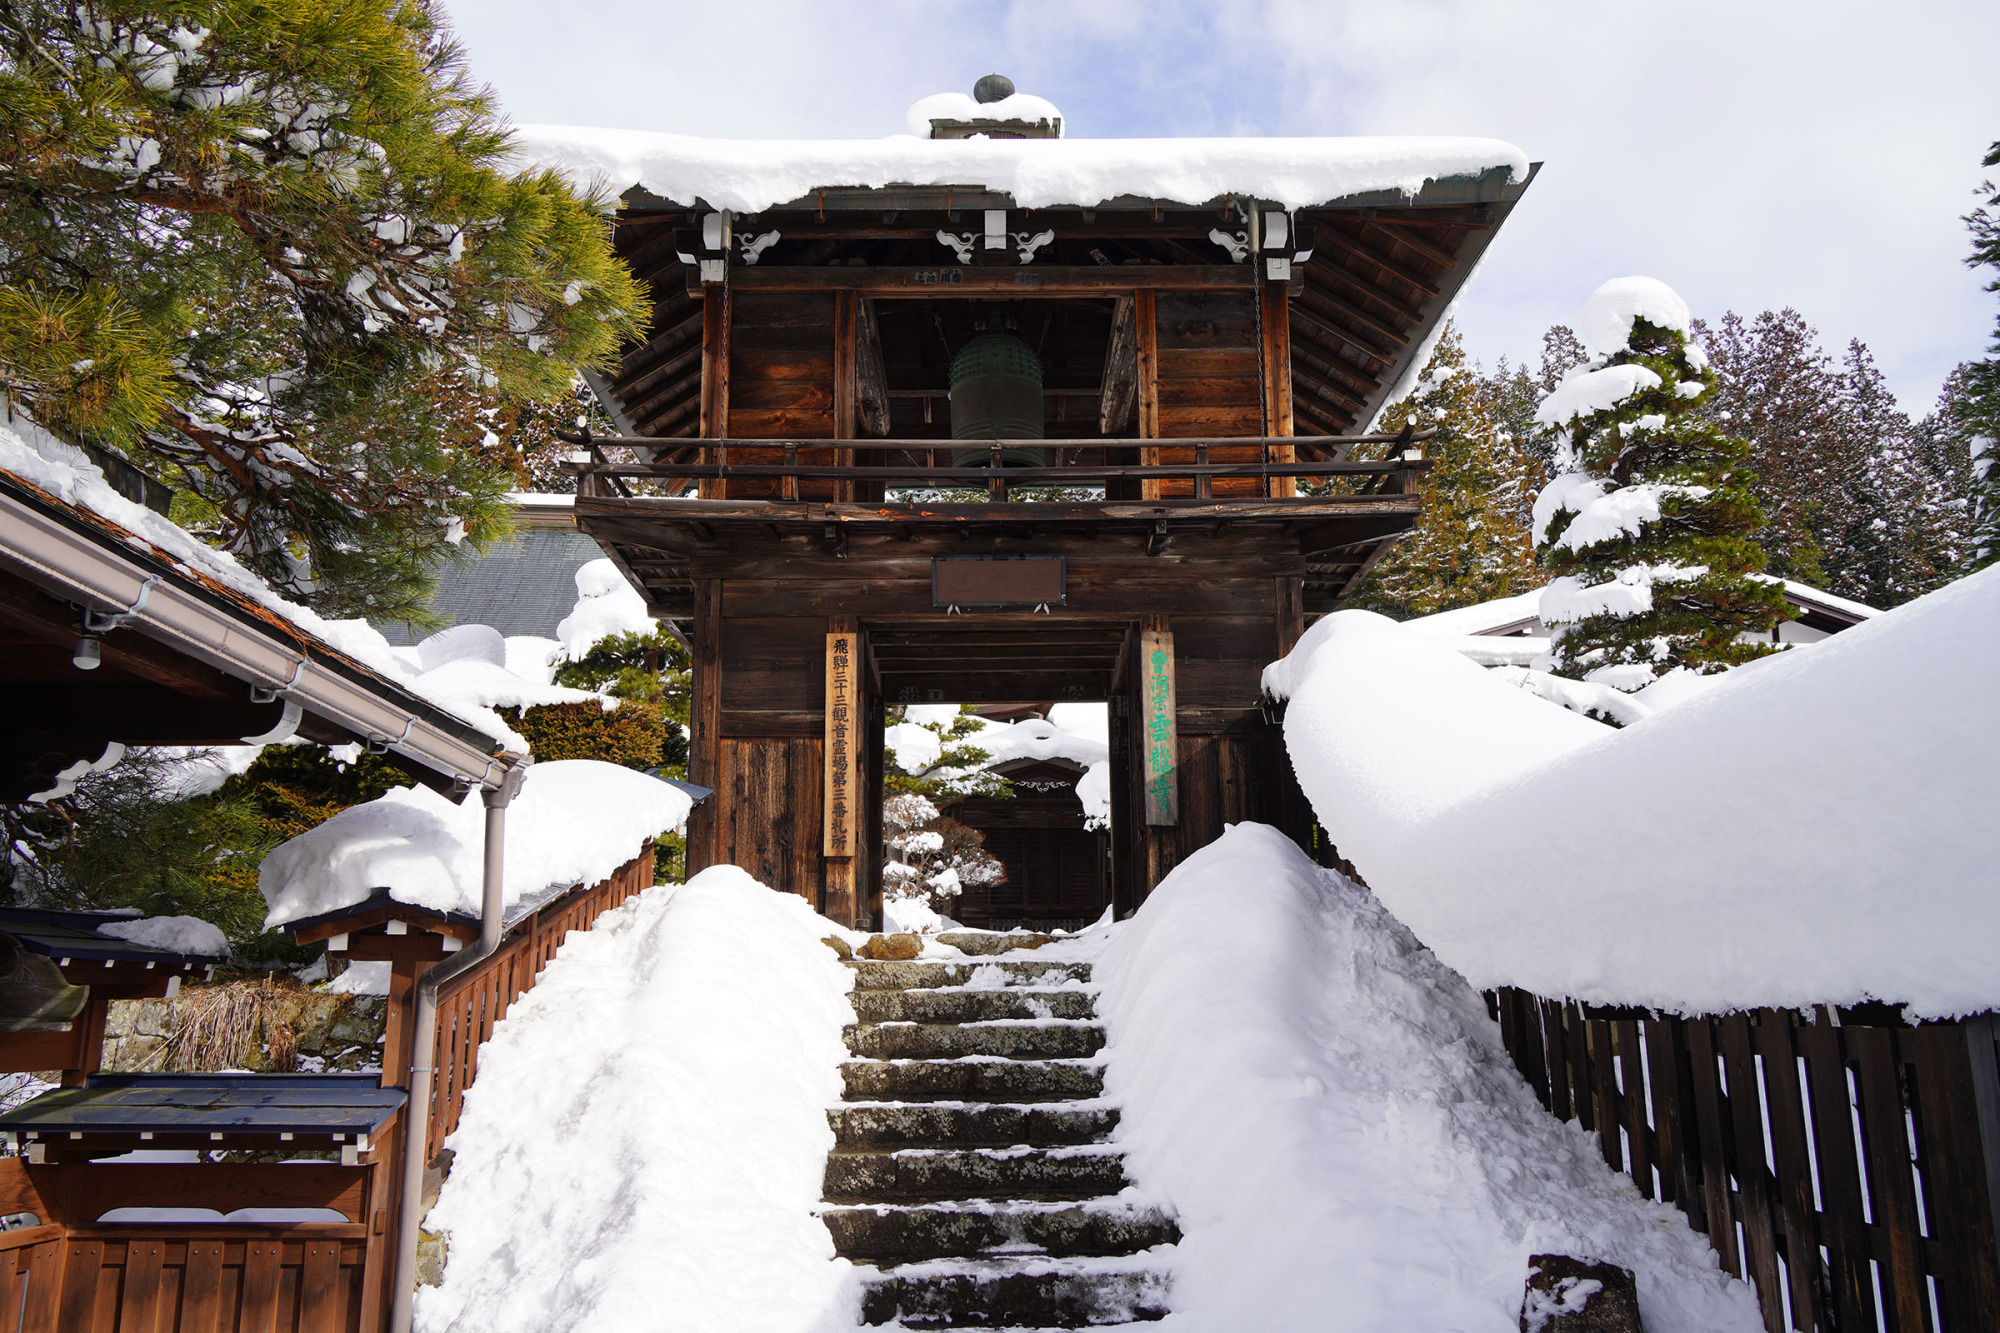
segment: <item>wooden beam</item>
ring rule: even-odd
[[[1133,292],[1142,283],[1154,290],[1185,291],[1246,290],[1254,284],[1254,272],[1251,265],[967,266],[952,264],[929,268],[836,266],[731,268],[729,285],[743,291],[778,292],[852,291],[880,298],[923,299],[990,296],[1026,297],[1108,295]]]
[[[1135,298],[1131,295],[1120,295],[1114,310],[1106,354],[1099,408],[1099,433],[1106,436],[1121,435],[1130,423],[1135,408],[1138,382]]]
[[[1458,261],[1455,255],[1430,243],[1398,220],[1392,225],[1387,219],[1368,219],[1364,224],[1364,231],[1376,231],[1393,244],[1399,244],[1436,263],[1456,267]]]
[[[1315,249],[1324,244],[1354,255],[1394,278],[1410,285],[1429,298],[1440,294],[1440,288],[1427,279],[1398,265],[1386,256],[1369,248],[1351,236],[1328,224],[1321,224],[1315,230]]]
[[[703,343],[700,409],[701,436],[706,439],[723,439],[728,437],[730,311],[730,290],[727,282],[709,288],[703,303]],[[720,482],[702,484],[701,493],[704,498],[719,498],[727,492]]]
[[[1300,305],[1293,309],[1291,319],[1295,340],[1304,339],[1334,359],[1339,346],[1349,347],[1383,368],[1393,363],[1393,352],[1361,342],[1354,333],[1330,322],[1320,314]],[[1350,368],[1342,373],[1354,378],[1351,387],[1361,392],[1372,392],[1376,386],[1366,378],[1367,372],[1360,368]]]
[[[1137,431],[1141,439],[1157,439],[1159,435],[1159,372],[1156,292],[1150,288],[1134,292],[1134,300]],[[1141,481],[1139,498],[1143,501],[1160,498],[1158,481],[1148,483]],[[1158,464],[1158,448],[1143,448],[1140,454],[1142,466]]]
[[[886,437],[892,428],[885,362],[874,300],[863,298],[860,303],[860,344],[857,354],[857,409],[860,428],[870,437]]]
[[[1316,301],[1327,306],[1372,332],[1387,339],[1399,348],[1408,346],[1411,340],[1408,335],[1385,323],[1381,319],[1330,291],[1314,280],[1314,265],[1309,263],[1306,267],[1306,279],[1302,300],[1309,302]]]
[[[720,579],[695,580],[691,665],[692,673],[689,721],[690,738],[688,764],[689,781],[714,788],[720,780],[721,667],[724,625],[722,610],[724,586]],[[687,848],[690,873],[714,863],[719,830],[715,802],[729,797],[719,792],[716,801],[703,802],[690,816]]]
[[[1394,295],[1355,274],[1339,263],[1330,262],[1316,266],[1308,263],[1308,280],[1315,275],[1333,279],[1360,295],[1386,306],[1394,314],[1414,326],[1423,323],[1422,314]]]
[[[1288,293],[1285,284],[1266,284],[1259,289],[1261,324],[1260,355],[1262,375],[1263,430],[1266,437],[1291,437],[1294,433],[1292,367]],[[1279,445],[1267,442],[1264,447],[1271,462],[1288,466],[1297,459],[1294,445]],[[1282,498],[1296,494],[1296,479],[1287,475],[1269,478],[1269,495]]]
[[[858,414],[860,321],[859,310],[860,299],[853,291],[838,291],[834,295],[833,395],[832,421],[834,437],[839,440],[855,439]],[[834,479],[833,487],[835,502],[851,502],[857,499],[855,479]],[[834,456],[837,466],[852,467],[856,457],[851,449],[835,449]],[[784,483],[789,498],[796,498],[796,481]]]

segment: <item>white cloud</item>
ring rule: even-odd
[[[603,3],[571,8],[558,23],[523,0],[460,0],[452,7],[476,70],[520,120],[599,124],[734,137],[871,137],[898,132],[908,103],[996,69],[1063,108],[1074,133],[1102,135],[1448,133],[1508,138],[1547,164],[1461,302],[1460,321],[1478,357],[1533,355],[1545,326],[1569,319],[1602,279],[1639,272],[1669,281],[1703,317],[1795,305],[1836,350],[1851,336],[1869,342],[1907,407],[1924,409],[1952,364],[1983,353],[1995,304],[1962,260],[1979,159],[2000,132],[2000,86],[1986,66],[2000,43],[2000,5],[1954,0],[1910,7],[1826,0],[1755,4],[1692,0],[1665,9],[1572,0],[1420,0],[1380,6],[1312,0],[998,0],[966,4],[752,0],[715,6]]]

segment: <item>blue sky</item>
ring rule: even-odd
[[[908,103],[997,70],[1062,107],[1073,135],[1473,134],[1512,140],[1546,167],[1490,252],[1456,314],[1470,351],[1482,361],[1533,356],[1549,323],[1568,321],[1599,281],[1637,272],[1669,281],[1703,317],[1792,305],[1820,329],[1831,352],[1858,336],[1870,345],[1907,409],[1925,411],[1954,363],[1983,354],[2000,302],[1962,262],[1968,239],[1958,217],[1971,207],[1985,148],[2000,137],[2000,84],[1990,64],[2000,45],[2000,4],[1918,0],[1903,5],[1694,0],[1669,6],[1499,0],[1380,0],[1364,5],[1314,0],[984,0],[980,3],[745,0],[697,5],[599,0],[553,16],[545,0],[447,0],[477,75],[493,85],[513,119],[751,138],[875,137],[898,132]]]

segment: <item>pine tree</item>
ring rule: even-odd
[[[1847,418],[1839,367],[1819,343],[1819,333],[1794,309],[1766,311],[1750,322],[1729,311],[1712,328],[1697,322],[1692,329],[1710,355],[1719,378],[1715,393],[1702,401],[1705,410],[1723,431],[1747,441],[1755,495],[1766,517],[1755,538],[1768,555],[1772,573],[1823,588],[1832,580],[1826,566],[1828,534],[1843,527],[1846,517],[1838,506],[1846,482],[1865,465],[1865,454]]]
[[[1536,467],[1518,440],[1501,426],[1499,392],[1467,359],[1458,333],[1447,325],[1413,393],[1384,414],[1381,430],[1436,427],[1439,433],[1424,446],[1434,466],[1419,479],[1422,514],[1415,531],[1401,540],[1357,592],[1354,604],[1405,619],[1517,594],[1539,580],[1526,524]]]
[[[947,721],[930,718],[907,722],[908,711],[905,705],[888,706],[886,724],[916,725],[934,734],[939,749],[935,759],[914,773],[894,764],[885,766],[884,790],[893,794],[912,794],[946,802],[970,795],[1012,797],[1015,789],[1005,778],[985,768],[992,756],[976,739],[987,726],[971,705],[961,705]]]
[[[1620,279],[1600,287],[1586,306],[1583,328],[1602,356],[1572,371],[1542,405],[1537,421],[1552,433],[1559,472],[1535,505],[1537,551],[1554,579],[1543,593],[1540,615],[1551,628],[1553,668],[1560,675],[1631,691],[1678,667],[1709,674],[1771,652],[1770,630],[1789,613],[1779,586],[1757,576],[1765,559],[1754,538],[1764,519],[1752,493],[1746,443],[1723,433],[1696,405],[1715,391],[1717,377],[1691,335],[1685,305],[1670,289],[1649,279]]]
[[[1844,451],[1858,460],[1840,481],[1822,543],[1830,591],[1884,608],[1898,605],[1942,585],[1952,577],[1963,543],[1963,502],[1951,474],[1940,466],[1936,445],[1927,445],[1918,425],[1902,412],[1866,345],[1853,339],[1843,362],[1841,401],[1845,430],[1852,439]]]
[[[2000,560],[2000,355],[1994,356],[1962,367],[1961,402],[1955,415],[1954,430],[1966,443],[1970,460],[1971,496],[1966,562],[1967,570],[1982,568]],[[1973,236],[1975,246],[1967,261],[1970,266],[2000,268],[2000,187],[1988,180],[1981,185],[1982,205],[1964,218]],[[1984,167],[2000,166],[2000,142],[1996,142],[1983,160]],[[1988,292],[2000,292],[2000,275],[1984,284]],[[1997,322],[1995,339],[1988,350],[2000,354],[2000,326]]]
[[[607,358],[644,317],[646,296],[610,252],[604,211],[551,173],[514,171],[492,97],[470,81],[433,0],[210,0],[126,5],[20,0],[0,29],[0,271],[0,391],[47,427],[120,450],[183,491],[176,512],[286,590],[329,611],[420,620],[431,564],[462,534],[476,546],[500,532],[513,452],[502,437],[527,403],[565,399],[578,367]]]

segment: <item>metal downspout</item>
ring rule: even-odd
[[[505,810],[519,790],[530,761],[523,759],[508,770],[497,787],[481,791],[486,810],[480,931],[477,944],[427,969],[417,981],[399,1209],[396,1254],[392,1280],[391,1333],[409,1333],[412,1323],[420,1224],[423,1214],[423,1187],[434,1068],[437,995],[443,985],[489,958],[500,944],[503,922]]]

